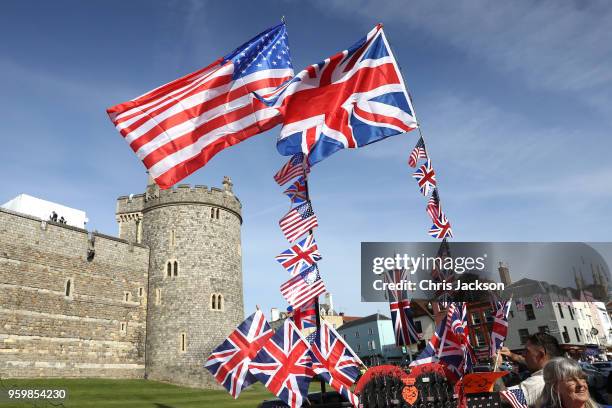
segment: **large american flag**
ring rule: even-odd
[[[511,300],[501,302],[501,307],[496,310],[494,315],[494,319],[491,331],[490,342],[490,357],[495,357],[502,347],[508,332],[508,315],[512,302]]]
[[[424,143],[424,139],[420,136],[419,140],[411,152],[408,161],[409,166],[416,167],[418,159],[428,159],[426,148]]]
[[[284,251],[275,258],[292,276],[313,265],[322,258],[313,234],[308,234],[305,238],[298,242],[290,248]]]
[[[257,354],[263,345],[272,337],[273,333],[262,312],[258,310],[239,325],[222,344],[217,347],[208,358],[204,366],[211,372],[217,382],[227,389],[233,397],[237,398],[242,390],[256,381],[255,377],[248,371],[250,362]]]
[[[282,231],[289,242],[292,243],[301,236],[318,226],[317,218],[313,210],[310,202],[307,202],[292,209],[279,221],[279,225]]]
[[[419,167],[413,174],[413,178],[417,180],[420,192],[425,196],[429,196],[430,191],[436,186],[436,179],[435,172],[431,164],[431,160],[427,160],[424,164]]]
[[[206,164],[219,151],[273,127],[280,122],[279,112],[266,106],[253,96],[253,92],[268,92],[276,88],[293,76],[285,23],[282,23],[261,33],[229,54],[221,58],[204,68],[155,89],[134,99],[109,108],[107,112],[115,126],[161,188],[168,188]]]
[[[382,25],[378,25],[353,46],[319,63],[308,67],[271,94],[258,93],[266,103],[282,112],[284,120],[277,144],[278,151],[285,156],[301,152],[306,154],[311,165],[344,148],[358,148],[385,138],[407,132],[417,127],[413,109],[398,67],[383,31]]]
[[[326,292],[325,286],[321,278],[316,264],[315,264],[296,275],[281,285],[280,290],[283,296],[291,306],[295,309],[300,307],[308,302],[313,298]]]
[[[359,375],[359,367],[363,365],[359,358],[337,332],[326,322],[322,320],[320,329],[317,330],[314,340],[311,345],[312,366],[314,373],[318,375],[335,389],[357,408],[359,405],[359,399],[349,390]]]
[[[512,387],[500,392],[500,393],[510,404],[513,408],[528,408],[527,400],[522,390],[517,386],[516,387]]]
[[[282,328],[277,331],[268,341],[250,364],[250,372],[271,392],[293,408],[301,407],[304,399],[307,395],[309,384],[313,376],[311,356],[309,352],[310,346],[290,319],[286,319]]]

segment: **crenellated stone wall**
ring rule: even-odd
[[[99,234],[90,234],[85,230],[45,221],[29,216],[0,209],[0,373],[9,377],[88,377],[143,378],[145,362],[146,304],[149,251],[147,247]]]

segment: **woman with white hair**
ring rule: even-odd
[[[596,402],[591,399],[586,376],[577,362],[571,359],[563,357],[557,357],[549,361],[543,369],[544,388],[537,405],[538,408],[595,408],[599,406]]]

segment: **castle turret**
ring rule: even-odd
[[[233,195],[231,179],[225,177],[223,189],[200,186],[179,185],[176,189],[161,190],[153,183],[148,184],[146,194],[118,198],[117,215],[122,237],[136,235],[138,229],[130,220],[130,214],[141,214],[141,241],[150,248],[149,280],[146,350],[146,374],[152,379],[199,387],[213,387],[214,380],[202,366],[209,353],[244,319],[240,228],[242,222],[240,201]]]
[[[499,262],[499,266],[498,270],[500,277],[500,281],[506,286],[507,286],[513,283],[512,282],[508,266],[504,264],[501,262]]]

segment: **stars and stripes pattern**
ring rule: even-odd
[[[506,399],[513,408],[528,408],[527,401],[524,394],[522,390],[518,387],[511,387],[504,391],[500,391],[500,395]]]
[[[274,258],[278,262],[293,276],[316,263],[322,258],[313,234],[308,234],[305,238],[298,242],[290,248],[286,250]]]
[[[411,152],[408,161],[409,166],[415,168],[419,159],[428,159],[426,148],[422,137],[420,137],[417,143]]]
[[[441,206],[438,193],[437,188],[434,188],[426,206],[426,210],[428,214],[433,221],[437,220],[440,216],[441,212]]]
[[[293,308],[296,309],[304,305],[312,299],[326,292],[326,288],[322,279],[321,278],[316,264],[315,264],[296,275],[281,285],[280,290],[282,295]]]
[[[436,186],[436,181],[435,172],[431,164],[431,160],[427,160],[424,164],[419,167],[413,174],[413,176],[417,181],[419,189],[422,194],[427,197],[430,193],[432,189]]]
[[[283,192],[290,198],[292,204],[300,204],[306,202],[308,199],[308,194],[306,181],[305,177],[301,176]]]
[[[307,202],[292,209],[279,221],[279,225],[287,240],[291,243],[295,241],[301,236],[318,226],[317,218],[313,210],[310,202]]]
[[[342,149],[361,147],[388,137],[411,131],[417,127],[411,103],[397,64],[385,36],[381,25],[377,25],[366,36],[349,48],[303,70],[290,81],[268,95],[260,92],[261,100],[280,111],[283,117],[283,125],[277,143],[277,149],[283,155],[290,155],[300,152],[307,154],[310,165],[318,162]]]
[[[317,331],[311,346],[312,367],[315,374],[319,376],[331,386],[335,389],[355,407],[359,407],[359,399],[349,390],[359,375],[359,367],[363,365],[359,358],[337,332],[326,322],[322,320],[320,329]]]
[[[290,316],[293,321],[298,329],[303,330],[309,328],[316,327],[316,312],[317,314],[315,299],[311,299],[308,303],[296,309],[291,306],[289,306],[287,310],[290,312]]]
[[[295,153],[287,162],[274,176],[275,181],[281,186],[285,184],[296,177],[301,176],[310,171],[307,161],[304,154],[300,153]]]
[[[494,315],[494,319],[491,331],[490,342],[490,357],[495,357],[502,347],[508,332],[508,315],[512,300],[501,301],[501,307],[496,310]]]
[[[208,66],[155,89],[134,99],[108,108],[107,113],[117,129],[147,169],[149,174],[162,189],[168,188],[202,167],[220,151],[275,126],[282,120],[278,111],[270,108],[253,96],[253,92],[267,92],[272,91],[293,76],[286,26],[282,23],[261,33],[229,54],[219,59]]]
[[[444,239],[449,237],[453,237],[453,233],[450,222],[448,220],[444,212],[440,210],[440,214],[437,218],[433,220],[434,224],[430,228],[428,232],[429,235],[435,238]]]
[[[277,331],[263,346],[255,358],[251,361],[250,372],[276,396],[293,408],[301,407],[303,402],[307,395],[309,384],[313,376],[311,357],[309,351],[311,347],[295,325],[290,319],[286,319],[282,328]]]
[[[258,310],[239,325],[222,344],[217,347],[208,358],[204,367],[209,370],[217,382],[225,388],[236,399],[242,390],[257,380],[249,371],[249,365],[251,361],[257,354],[263,345],[272,337],[273,333],[262,312]]]

